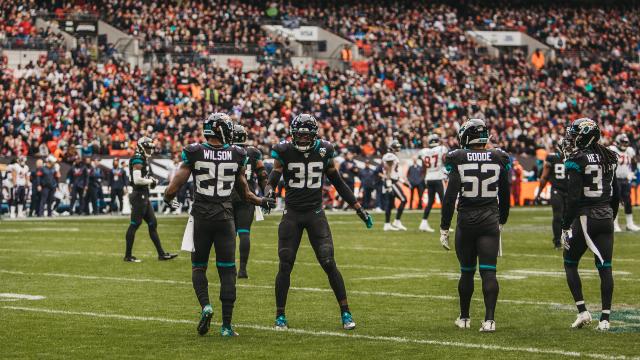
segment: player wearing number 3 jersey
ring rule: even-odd
[[[496,274],[496,266],[500,245],[500,232],[508,217],[510,205],[510,188],[508,180],[510,161],[508,154],[498,149],[485,149],[489,137],[487,128],[483,120],[471,119],[462,125],[459,131],[459,142],[462,148],[448,153],[445,160],[445,166],[449,174],[449,182],[444,198],[440,228],[441,242],[445,249],[449,249],[449,230],[454,211],[455,203],[458,198],[458,214],[455,238],[456,254],[460,264],[461,274],[458,285],[460,300],[460,316],[455,322],[456,326],[465,329],[470,327],[470,316],[469,311],[471,299],[474,289],[474,276],[478,261],[480,272],[486,312],[480,331],[487,332],[495,331],[494,313],[499,290]]]
[[[195,251],[191,253],[192,267],[192,281],[195,292],[202,309],[200,321],[197,329],[201,336],[208,332],[213,311],[209,300],[208,285],[206,274],[211,247],[215,247],[216,265],[220,281],[220,300],[222,304],[222,336],[232,336],[237,335],[231,326],[232,313],[236,296],[236,286],[235,241],[236,235],[231,195],[234,188],[238,193],[239,197],[256,205],[260,205],[268,210],[276,206],[274,199],[257,197],[250,191],[245,174],[245,166],[248,160],[245,149],[231,144],[232,140],[233,125],[228,115],[221,113],[214,113],[205,120],[203,133],[208,142],[189,145],[183,150],[182,157],[183,162],[166,190],[164,198],[165,202],[173,206],[173,200],[181,186],[193,175],[195,186],[195,194],[191,212],[194,220],[193,227],[193,244]]]
[[[334,249],[331,231],[322,206],[322,189],[325,175],[335,187],[338,193],[357,213],[369,229],[373,224],[372,219],[357,201],[353,193],[340,176],[333,159],[336,155],[333,147],[329,142],[317,139],[318,125],[315,118],[308,114],[302,114],[294,118],[291,125],[292,142],[282,142],[273,147],[271,154],[274,159],[274,166],[269,178],[266,192],[271,194],[283,175],[285,184],[285,209],[278,231],[278,244],[279,270],[275,280],[276,303],[277,310],[275,323],[276,329],[288,329],[288,324],[285,309],[290,282],[290,277],[304,230],[306,230],[317,259],[327,276],[332,289],[340,306],[343,328],[349,330],[356,327],[349,309],[344,282],[334,259]]]
[[[564,214],[562,226],[562,240],[564,247],[564,266],[568,284],[579,312],[572,327],[579,328],[591,322],[591,316],[585,307],[580,277],[578,273],[578,263],[588,247],[594,253],[595,261],[601,280],[601,290],[602,312],[598,329],[604,331],[609,330],[609,317],[613,291],[612,262],[613,240],[613,220],[617,214],[619,203],[618,183],[614,180],[617,161],[616,154],[599,143],[600,129],[592,119],[582,118],[573,122],[567,130],[566,138],[568,145],[565,149],[565,166],[568,179],[568,195],[567,208]]]

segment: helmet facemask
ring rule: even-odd
[[[305,128],[300,128],[302,129],[297,129],[292,131],[292,137],[294,146],[298,151],[305,152],[309,151],[314,142],[316,138],[317,134]]]

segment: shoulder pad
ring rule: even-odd
[[[236,145],[232,145],[232,149],[236,151],[239,155],[243,157],[247,156],[247,150],[244,148]]]
[[[198,151],[202,148],[202,145],[199,143],[194,143],[187,145],[184,149],[184,151],[192,153]]]
[[[568,170],[575,170],[579,172],[581,172],[584,167],[585,161],[586,163],[585,154],[582,152],[578,152],[569,156],[566,160],[564,164],[565,164],[565,169]]]
[[[499,161],[505,165],[507,165],[511,163],[511,159],[509,154],[500,148],[496,148],[489,150],[493,153],[498,157]]]
[[[319,149],[325,149],[324,151],[329,158],[333,158],[337,155],[333,144],[325,140],[320,140],[318,146],[318,151],[323,151]]]
[[[248,154],[252,154],[250,155],[258,160],[261,160],[262,158],[262,154],[261,150],[255,147],[251,146],[252,147],[248,147],[247,150]]]
[[[456,149],[448,152],[445,157],[445,164],[450,164],[452,165],[457,164],[461,161],[460,160],[464,155],[464,149]]]

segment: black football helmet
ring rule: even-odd
[[[460,146],[467,149],[470,145],[479,144],[486,144],[489,138],[488,129],[484,121],[484,120],[475,118],[467,121],[460,127],[458,135]]]
[[[429,147],[432,148],[437,146],[440,145],[440,138],[438,134],[432,134],[428,136],[427,141]]]
[[[389,147],[391,151],[395,153],[400,151],[402,147],[401,143],[397,140],[393,140],[390,145]]]
[[[142,153],[146,157],[148,157],[152,155],[154,150],[154,144],[152,139],[146,136],[144,136],[137,140],[137,148],[138,152]]]
[[[599,127],[596,122],[588,118],[581,118],[572,122],[570,126],[567,128],[565,137],[568,143],[569,151],[573,152],[587,148],[595,144],[599,141],[601,135]]]
[[[318,123],[314,116],[307,114],[300,114],[294,118],[290,125],[290,130],[292,137],[292,141],[293,145],[298,151],[305,152],[309,151],[313,145],[314,141],[317,139],[318,129]]]
[[[615,144],[621,151],[625,151],[628,147],[630,143],[629,139],[627,135],[623,133],[616,136],[615,140]]]
[[[233,130],[233,144],[238,145],[246,145],[248,135],[244,126],[237,124],[235,124]]]
[[[233,123],[230,117],[226,113],[216,112],[218,113],[213,113],[204,121],[203,128],[203,133],[206,138],[210,137],[214,137],[220,140],[224,144],[230,144],[233,140],[233,132],[234,128]]]

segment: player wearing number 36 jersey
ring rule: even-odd
[[[334,259],[334,250],[332,237],[328,222],[322,207],[322,189],[325,175],[335,187],[338,193],[357,213],[369,229],[373,224],[372,219],[357,201],[353,193],[342,179],[334,163],[335,150],[329,142],[317,139],[318,125],[315,118],[308,114],[302,114],[294,118],[290,125],[292,138],[292,142],[282,142],[274,147],[271,154],[274,159],[274,166],[269,178],[266,192],[272,194],[282,175],[285,182],[285,209],[278,231],[278,244],[279,270],[275,280],[276,302],[276,329],[288,329],[288,324],[285,309],[290,282],[290,277],[304,230],[306,230],[317,259],[327,276],[332,289],[340,306],[343,328],[349,330],[356,327],[349,309],[344,282]]]
[[[588,247],[594,254],[596,267],[600,275],[602,308],[601,318],[597,328],[604,331],[609,330],[609,318],[613,290],[612,263],[613,239],[613,221],[619,208],[618,183],[614,180],[617,161],[616,154],[599,143],[600,129],[592,119],[582,118],[574,121],[567,129],[566,139],[568,144],[565,150],[566,157],[565,166],[568,179],[568,195],[567,208],[564,214],[562,226],[562,242],[564,246],[564,266],[568,284],[579,312],[572,327],[581,328],[592,320],[585,306],[580,277],[578,273],[578,263]]]
[[[471,299],[474,289],[474,275],[478,261],[482,283],[482,288],[486,310],[485,319],[479,331],[488,332],[495,331],[494,313],[499,290],[496,274],[496,266],[500,245],[500,232],[508,217],[510,205],[510,188],[508,180],[510,161],[508,154],[498,149],[485,149],[489,137],[487,127],[482,119],[471,119],[462,125],[459,131],[459,142],[462,148],[448,153],[445,159],[445,166],[449,174],[449,182],[444,198],[440,228],[442,246],[449,250],[449,230],[456,202],[458,198],[458,214],[455,238],[456,255],[460,264],[461,274],[458,285],[460,300],[460,316],[455,322],[456,326],[465,329],[470,327],[470,316],[469,311]]]
[[[195,186],[195,194],[191,212],[193,219],[193,246],[195,250],[191,255],[192,265],[192,281],[195,292],[202,309],[200,322],[197,329],[201,336],[208,332],[213,311],[209,300],[208,285],[206,274],[211,247],[215,247],[216,265],[220,281],[220,300],[222,304],[222,336],[232,336],[237,335],[230,325],[236,294],[235,240],[236,235],[231,195],[234,188],[242,199],[269,210],[275,206],[275,200],[258,197],[251,192],[245,176],[245,166],[247,162],[246,150],[232,144],[233,125],[228,115],[221,113],[214,113],[205,120],[203,133],[208,142],[189,145],[183,151],[182,156],[183,162],[165,192],[164,201],[173,207],[178,205],[174,199],[179,189],[193,175]]]

